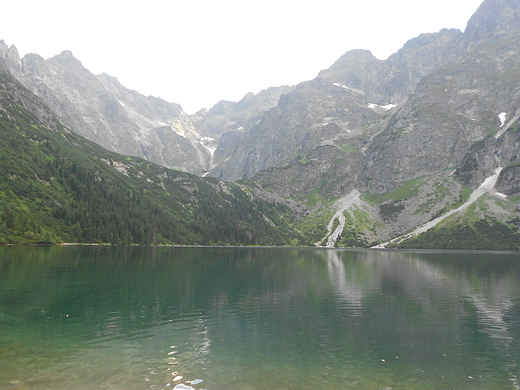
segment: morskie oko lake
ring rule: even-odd
[[[346,250],[307,248],[144,247],[57,246],[53,247],[0,247],[0,390],[86,390],[91,389],[138,390],[180,390],[375,389],[487,389],[520,389],[520,252]]]

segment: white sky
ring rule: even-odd
[[[457,28],[464,32],[467,22],[483,0],[329,0],[311,1],[279,0],[149,0],[145,1],[93,0],[82,2],[67,0],[11,0],[2,5],[2,20],[0,24],[0,37],[9,45],[15,45],[22,56],[28,53],[36,53],[47,59],[65,50],[71,50],[87,69],[96,74],[106,73],[117,78],[126,87],[147,95],[152,95],[180,104],[190,114],[203,107],[209,108],[220,100],[238,101],[248,92],[256,93],[271,86],[291,85],[314,78],[320,70],[327,68],[346,51],[354,49],[370,49],[377,58],[384,59],[401,48],[406,42],[422,33],[435,32],[443,28]]]

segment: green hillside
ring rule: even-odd
[[[272,245],[282,245],[296,238],[282,218],[289,212],[281,206],[275,206],[259,200],[253,200],[235,184],[221,183],[214,179],[205,179],[164,168],[138,158],[127,157],[107,151],[71,132],[57,121],[52,113],[30,92],[25,89],[6,72],[0,69],[0,244],[46,244],[66,242],[128,244]]]

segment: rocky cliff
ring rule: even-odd
[[[114,78],[105,74],[95,75],[82,66],[81,62],[75,58],[70,51],[65,51],[58,55],[47,60],[35,54],[29,54],[20,59],[16,48],[12,46],[8,48],[4,42],[0,40],[0,59],[4,60],[9,71],[27,88],[38,96],[57,114],[61,121],[74,131],[88,139],[97,143],[110,150],[125,154],[144,158],[170,168],[174,168],[201,175],[209,168],[210,152],[198,142],[199,137],[187,115],[180,106],[151,96],[147,97],[124,87]]]
[[[421,79],[445,60],[445,56],[462,34],[457,30],[444,30],[435,34],[424,34],[410,41],[397,53],[385,61],[378,60],[367,50],[357,50],[346,53],[329,68],[321,72],[314,80],[303,82],[281,96],[276,105],[266,112],[251,127],[242,127],[240,132],[224,133],[215,152],[215,163],[210,175],[226,180],[249,178],[268,168],[295,163],[302,156],[321,146],[330,145],[349,151],[345,158],[350,159],[353,150],[363,151],[370,141],[382,128],[398,106],[402,105]],[[200,122],[196,122],[197,130],[202,129]],[[211,117],[211,110],[207,116]]]
[[[475,15],[469,22],[465,34],[453,44],[456,50],[452,50],[448,58],[422,78],[403,106],[393,117],[390,123],[372,142],[367,151],[364,175],[368,190],[375,192],[387,192],[415,177],[433,173],[452,167],[459,167],[464,157],[475,144],[494,134],[496,138],[505,137],[509,127],[518,119],[520,80],[519,66],[520,62],[520,42],[517,28],[511,22],[518,11],[518,3],[515,11],[510,9],[513,2],[493,0],[484,2]],[[480,163],[482,170],[480,177],[472,184],[473,188],[483,177],[487,177],[498,166],[507,166],[510,162],[508,156],[516,152],[503,150],[498,152],[495,159]],[[502,148],[510,149],[506,142],[502,142]]]
[[[446,232],[457,226],[471,226],[471,231],[481,234],[498,220],[518,233],[518,210],[516,197],[520,194],[518,160],[519,151],[520,85],[520,2],[504,0],[486,0],[470,20],[464,33],[457,30],[443,30],[434,34],[424,34],[406,43],[402,49],[384,61],[378,60],[367,50],[349,51],[313,80],[301,83],[281,96],[276,106],[265,112],[254,127],[222,134],[210,175],[227,180],[252,179],[269,191],[306,202],[310,216],[302,220],[301,230],[328,231],[319,243],[326,243],[329,234],[333,242],[352,245],[387,239],[424,224],[464,205],[457,215],[438,223],[451,225]],[[474,225],[478,221],[490,219],[488,225]],[[334,234],[334,225],[339,224],[343,230]]]
[[[457,30],[443,30],[434,34],[423,34],[409,41],[400,50],[385,61],[378,60],[368,50],[349,51],[313,80],[303,82],[281,95],[276,105],[264,112],[253,103],[247,108],[256,114],[256,120],[247,126],[230,128],[237,103],[221,103],[205,114],[204,120],[194,122],[199,132],[211,128],[212,134],[220,137],[210,175],[226,180],[248,179],[258,175],[257,179],[265,183],[273,183],[294,170],[301,172],[300,161],[321,163],[320,174],[326,174],[322,165],[334,155],[333,161],[341,161],[345,172],[355,172],[341,187],[347,190],[355,185],[376,194],[389,192],[415,177],[436,173],[445,169],[458,167],[474,143],[500,131],[502,136],[517,117],[520,53],[517,1],[489,0],[484,2],[469,22],[464,34]],[[314,189],[316,170],[307,169],[308,175],[298,174],[299,180],[313,183],[301,191],[309,192]],[[319,152],[326,145],[336,147],[334,154]],[[337,182],[336,167],[331,167],[330,174]],[[481,176],[485,177],[494,168],[490,166]],[[294,192],[294,187],[288,186],[286,193]],[[266,179],[272,173],[276,180]],[[499,161],[504,166],[510,161]]]

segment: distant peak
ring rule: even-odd
[[[64,50],[58,55],[51,58],[50,57],[50,61],[55,61],[63,65],[71,67],[79,67],[83,68],[83,67],[80,61],[74,57],[74,56],[70,50]]]
[[[18,57],[19,57],[19,53],[18,50],[15,45],[11,45],[8,50],[9,50],[9,52]]]
[[[117,86],[122,87],[121,83],[119,81],[116,77],[110,75],[104,72],[97,76],[104,79],[112,84]]]
[[[8,47],[4,40],[0,40],[0,59],[5,59],[6,55],[7,55]]]
[[[65,50],[61,52],[57,57],[71,59],[75,59],[74,55],[73,55],[72,51],[68,50]]]
[[[520,31],[520,2],[517,0],[485,0],[470,19],[464,33],[466,40],[474,44],[484,40],[493,42],[497,37],[512,36],[517,36]]]

